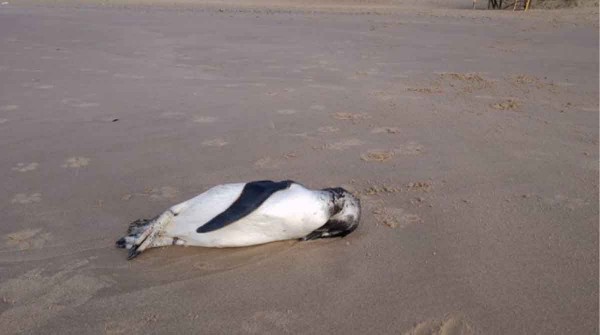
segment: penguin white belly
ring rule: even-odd
[[[228,184],[216,187],[188,201],[172,207],[171,211],[177,214],[166,228],[164,235],[182,240],[185,245],[211,247],[239,247],[266,243],[275,241],[302,238],[325,224],[330,216],[330,210],[327,204],[327,197],[323,192],[309,190],[298,184],[291,184],[289,188],[275,192],[255,210],[238,220],[221,228],[209,232],[199,233],[197,229],[221,213],[227,210],[242,192],[245,184]]]

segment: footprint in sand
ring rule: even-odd
[[[292,329],[297,329],[291,325],[296,321],[295,314],[290,310],[283,312],[270,310],[272,311],[260,311],[256,312],[248,319],[242,322],[241,326],[244,332],[252,334],[283,333],[287,333],[292,331]]]
[[[80,168],[85,167],[89,165],[90,159],[85,157],[71,157],[64,161],[66,162],[61,166],[64,168]]]
[[[402,333],[404,335],[472,335],[475,333],[473,328],[465,318],[461,316],[449,316],[441,320],[436,319],[428,320],[417,324],[409,330]]]
[[[193,122],[200,123],[213,123],[217,121],[218,119],[218,118],[210,116],[198,116],[193,119]]]
[[[39,202],[41,201],[41,193],[34,193],[30,194],[22,193],[18,193],[11,199],[11,203],[16,204],[27,204]]]
[[[334,143],[328,144],[324,147],[327,149],[332,150],[344,150],[352,147],[364,145],[362,144],[366,143],[358,139],[354,139],[350,138],[352,139],[345,139]]]
[[[220,147],[224,146],[228,144],[228,142],[223,139],[219,138],[216,139],[208,140],[203,141],[202,144],[203,146],[214,147]]]
[[[490,107],[494,109],[504,111],[515,110],[519,108],[520,107],[520,103],[514,100],[511,99],[500,102],[491,104],[490,103]]]
[[[19,106],[17,105],[2,105],[4,106],[0,106],[0,111],[3,112],[13,111],[19,108]]]
[[[42,233],[42,228],[36,229],[27,229],[16,232],[10,233],[5,236],[5,245],[9,247],[16,247],[20,250],[24,250],[34,248],[39,248],[43,247],[46,242],[52,240],[52,234],[48,232]]]
[[[391,228],[404,228],[414,224],[422,223],[421,219],[418,215],[409,213],[404,210],[405,209],[400,208],[378,207],[373,210],[372,212],[378,222],[387,226]]]
[[[157,188],[153,188],[148,191],[149,197],[151,200],[156,201],[171,199],[175,199],[178,196],[179,192],[176,188],[169,186],[162,186],[164,187]]]
[[[417,181],[415,182],[411,182],[406,185],[406,189],[410,191],[417,191],[428,192],[432,190],[433,186],[432,187],[432,182],[428,181]]]
[[[370,150],[360,155],[360,157],[363,161],[370,162],[384,162],[389,160],[394,157],[395,153],[393,150]]]
[[[19,163],[14,167],[11,169],[14,171],[23,172],[27,172],[31,171],[36,170],[39,165],[37,162],[33,162],[28,164],[26,163]]]
[[[297,111],[292,109],[281,109],[283,110],[278,110],[277,113],[283,115],[292,115],[297,113]]]

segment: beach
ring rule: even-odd
[[[173,1],[25,1],[0,5],[0,190],[0,328],[4,334],[577,334],[598,334],[598,7],[520,12],[483,10],[488,2],[471,11],[472,1]],[[363,212],[359,229],[344,238],[304,242],[286,241],[246,248],[214,249],[175,246],[149,250],[132,261],[114,245],[134,219],[149,218],[220,183],[291,179],[311,188],[343,187],[360,197]]]

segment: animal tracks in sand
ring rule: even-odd
[[[21,205],[39,202],[41,201],[41,193],[34,193],[30,194],[22,193],[18,193],[11,199],[11,203],[16,204],[21,204]]]
[[[52,240],[52,234],[48,232],[42,232],[41,228],[36,229],[27,229],[5,235],[5,245],[9,247],[15,247],[21,250],[36,248],[40,248],[44,246],[48,241]]]
[[[396,147],[398,148],[388,150],[374,149],[361,154],[361,160],[369,162],[384,162],[389,160],[397,155],[417,155],[422,154],[424,150],[423,146],[416,142],[409,142]]]
[[[422,223],[422,219],[418,215],[406,212],[406,210],[402,208],[375,207],[372,212],[378,222],[387,226],[391,228],[403,228],[407,227],[411,225]]]
[[[472,335],[475,333],[473,328],[465,318],[461,316],[453,316],[451,315],[441,320],[435,319],[424,321],[417,324],[409,330],[402,333],[404,335]]]
[[[14,167],[11,169],[14,171],[23,172],[27,172],[32,171],[37,169],[39,165],[37,162],[33,162],[31,163],[19,163]]]
[[[356,189],[353,191],[361,195],[370,196],[378,196],[382,195],[398,193],[408,191],[412,192],[427,193],[433,191],[433,182],[428,180],[424,180],[422,181],[410,182],[403,186],[398,186],[393,184],[381,183],[373,183],[369,182],[363,189]]]
[[[384,162],[390,160],[395,154],[396,153],[392,150],[370,150],[360,155],[363,161],[372,162]]]
[[[406,185],[406,189],[410,191],[416,191],[427,192],[431,191],[433,187],[432,182],[428,181],[417,181],[415,182],[411,182]]]
[[[507,111],[508,110],[514,110],[518,109],[520,105],[517,101],[510,99],[498,103],[490,104],[490,107],[497,110]]]

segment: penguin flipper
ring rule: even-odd
[[[278,191],[289,188],[293,181],[288,180],[277,182],[265,180],[247,183],[244,187],[239,197],[223,212],[216,216],[208,222],[196,229],[197,233],[208,233],[222,228],[241,219],[256,210],[261,205],[273,194]]]

